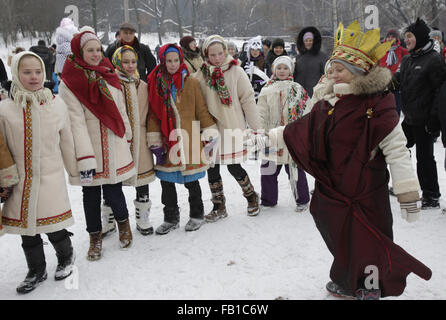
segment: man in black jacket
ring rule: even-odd
[[[46,79],[47,82],[52,82],[52,74],[54,70],[54,67],[56,59],[54,54],[53,53],[46,45],[45,41],[43,40],[39,40],[37,46],[32,46],[29,50],[37,54],[43,61],[45,65]]]
[[[402,108],[404,115],[403,127],[408,143],[409,148],[416,145],[417,169],[418,177],[422,191],[422,209],[439,208],[440,193],[436,163],[434,155],[434,140],[438,137],[440,126],[438,114],[434,105],[434,101],[443,83],[446,79],[446,65],[440,54],[434,50],[434,43],[429,36],[430,29],[423,20],[418,19],[415,23],[411,24],[405,31],[405,42],[410,53],[404,57],[398,70],[392,78],[391,91],[401,90]]]
[[[116,49],[124,45],[128,45],[133,47],[138,54],[138,61],[137,66],[140,77],[142,80],[146,81],[148,74],[155,68],[156,64],[156,60],[151,51],[149,46],[140,43],[138,39],[135,35],[136,29],[132,24],[128,23],[124,23],[120,25],[119,38],[107,48],[105,54],[111,61],[114,53]]]

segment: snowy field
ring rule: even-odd
[[[134,238],[133,246],[126,251],[119,248],[117,232],[106,238],[103,243],[103,258],[96,262],[88,262],[86,258],[89,242],[83,210],[81,187],[68,186],[76,224],[68,229],[75,234],[72,238],[77,257],[74,275],[65,281],[55,283],[53,279],[57,261],[51,244],[44,245],[49,278],[34,291],[24,296],[16,295],[15,288],[25,277],[27,270],[20,237],[15,235],[6,235],[0,238],[0,299],[13,299],[28,300],[43,299],[94,300],[98,299],[205,300],[211,299],[244,300],[331,300],[324,287],[328,280],[332,258],[316,228],[309,211],[299,214],[293,211],[290,189],[284,169],[279,178],[279,205],[275,208],[264,210],[256,217],[247,217],[246,212],[246,202],[237,183],[223,166],[222,173],[229,217],[214,224],[205,224],[198,232],[187,233],[183,230],[189,215],[187,190],[182,186],[177,186],[181,210],[180,228],[164,236],[153,235],[145,237],[136,232],[133,201],[135,194],[134,188],[124,187]],[[411,274],[408,278],[408,284],[403,296],[386,299],[429,300],[446,299],[446,216],[439,210],[423,211],[420,221],[410,224],[401,219],[397,198],[391,198],[394,215],[394,241],[433,270],[433,278],[427,282]],[[163,222],[160,182],[156,181],[150,185],[150,197],[153,203],[151,217],[155,228]],[[446,200],[446,174],[443,166],[444,150],[441,143],[436,142],[436,153],[441,190]],[[256,188],[260,193],[259,163],[252,161],[244,165]],[[211,194],[205,178],[201,182],[206,214],[211,208]],[[144,35],[143,42],[149,42],[153,50],[158,42],[156,35]],[[7,55],[13,49],[0,46],[0,56],[6,65]],[[36,40],[19,43],[28,49]],[[308,176],[310,188],[314,185],[313,179]],[[446,207],[446,202],[442,200],[442,207]],[[164,42],[176,40],[167,38]]]
[[[0,299],[74,299],[93,300],[97,299],[206,300],[210,299],[249,300],[271,300],[278,299],[301,300],[320,300],[333,299],[325,290],[332,258],[316,228],[309,211],[299,214],[293,211],[290,188],[284,171],[279,177],[279,202],[278,207],[262,211],[258,217],[247,217],[246,212],[246,202],[237,183],[223,166],[222,174],[228,205],[229,217],[214,224],[205,224],[198,232],[186,233],[183,228],[188,219],[187,190],[182,186],[177,187],[181,210],[180,228],[164,236],[153,235],[144,237],[136,231],[133,202],[135,191],[129,187],[124,188],[131,217],[134,242],[130,250],[119,249],[117,232],[106,238],[103,243],[103,258],[96,262],[88,262],[86,258],[89,242],[82,205],[81,188],[69,186],[73,213],[77,223],[69,229],[74,233],[72,240],[77,255],[75,276],[59,283],[53,280],[56,263],[56,257],[51,244],[45,245],[49,278],[28,295],[20,296],[15,293],[15,288],[25,277],[27,270],[19,236],[7,235],[0,238],[0,271]],[[406,299],[410,300],[445,299],[446,273],[445,245],[446,241],[446,216],[439,210],[423,211],[420,221],[410,224],[400,218],[398,201],[392,197],[395,242],[401,246],[432,269],[434,277],[427,282],[411,274],[404,294],[400,297],[386,299]],[[152,220],[155,227],[162,223],[161,187],[158,180],[151,184]],[[435,145],[442,193],[446,196],[446,174],[443,168],[444,150],[439,142]],[[260,190],[259,164],[252,161],[244,165],[259,192]],[[211,209],[211,195],[205,178],[201,182],[206,212]],[[310,176],[309,183],[313,187],[313,180]]]

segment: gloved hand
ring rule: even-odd
[[[436,117],[430,117],[427,122],[425,127],[425,131],[429,134],[434,138],[438,138],[440,136],[441,126],[439,119]]]
[[[0,188],[0,195],[1,201],[2,203],[6,201],[10,196],[12,192],[13,187],[2,187],[4,188]]]
[[[157,165],[162,165],[166,163],[167,153],[164,149],[164,147],[162,146],[151,146],[150,149],[155,156],[156,158]]]
[[[96,174],[96,170],[94,169],[90,169],[92,170],[80,171],[80,178],[81,184],[90,184],[92,183],[94,178],[93,178]]]
[[[401,211],[401,215],[403,219],[410,223],[414,222],[418,220],[420,216],[420,209],[417,204],[417,202],[409,202],[407,203],[401,203],[400,205]]]
[[[208,158],[210,153],[213,149],[214,147],[217,143],[219,139],[219,137],[215,137],[217,138],[210,138],[210,140],[209,141],[205,141],[204,150],[205,153]]]

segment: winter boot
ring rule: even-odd
[[[368,290],[366,289],[358,289],[356,292],[356,299],[359,300],[380,300],[381,294],[381,290],[377,289]]]
[[[119,234],[120,247],[123,248],[128,248],[131,246],[132,242],[132,233],[130,228],[129,219],[127,218],[126,220],[117,222],[118,226]]]
[[[175,229],[179,228],[179,222],[180,214],[178,206],[172,207],[167,207],[167,206],[163,208],[164,214],[164,222],[155,230],[156,234],[160,235],[164,235]]]
[[[185,227],[185,231],[189,232],[198,230],[204,223],[204,208],[202,202],[200,198],[200,203],[194,204],[190,204],[190,219],[186,225]]]
[[[135,200],[134,201],[135,208],[136,226],[137,230],[143,235],[149,235],[153,234],[153,227],[150,223],[149,218],[151,206],[151,201],[146,202],[142,202]]]
[[[438,198],[428,197],[423,197],[422,199],[422,203],[421,210],[438,209],[440,208],[439,200]]]
[[[99,231],[98,232],[94,232],[89,234],[90,236],[90,246],[88,252],[87,259],[90,261],[96,261],[100,259],[101,258],[102,250],[102,233],[103,232]]]
[[[213,204],[213,209],[209,214],[204,217],[205,221],[210,223],[215,222],[220,219],[225,218],[228,216],[226,209],[225,202],[225,198],[223,190],[223,185],[221,180],[214,183],[209,183],[210,189],[212,194],[212,198],[211,200]]]
[[[40,283],[47,279],[46,265],[43,246],[43,243],[36,246],[28,248],[22,246],[24,251],[28,267],[28,272],[25,279],[16,289],[18,294],[25,294],[30,292],[34,290]]]
[[[116,231],[116,227],[115,222],[114,215],[111,207],[105,204],[105,201],[101,206],[102,226],[102,236],[104,239],[107,235],[111,234]]]
[[[256,216],[258,215],[260,211],[259,202],[259,195],[255,192],[254,187],[251,182],[248,175],[247,175],[241,180],[237,180],[243,191],[243,196],[247,199],[248,203],[248,207],[247,210],[248,216]]]
[[[329,293],[334,296],[340,298],[354,299],[355,297],[349,293],[344,289],[338,285],[331,281],[327,283],[326,288]]]
[[[67,233],[66,237],[60,241],[52,244],[55,249],[58,262],[55,275],[55,281],[59,281],[64,279],[71,275],[75,259],[75,255],[69,235]]]

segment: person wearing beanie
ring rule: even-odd
[[[283,39],[278,38],[273,40],[271,47],[271,49],[268,53],[266,59],[266,73],[268,77],[271,77],[273,73],[272,70],[272,66],[274,61],[277,57],[284,56],[288,56],[288,54],[285,49],[285,43]]]
[[[362,300],[374,300],[389,296],[400,296],[406,288],[408,274],[413,273],[425,280],[431,279],[432,271],[394,242],[393,229],[393,217],[388,190],[389,176],[389,166],[393,185],[401,210],[401,217],[408,222],[416,222],[420,215],[418,179],[414,171],[409,151],[406,147],[406,140],[394,107],[394,96],[386,90],[393,76],[388,69],[380,67],[378,63],[391,46],[390,42],[380,43],[379,28],[365,33],[361,31],[359,22],[355,21],[346,28],[341,22],[335,34],[335,44],[328,68],[329,79],[323,97],[306,116],[283,127],[271,130],[269,134],[270,146],[274,148],[283,139],[292,158],[297,165],[315,178],[315,189],[310,206],[310,212],[323,239],[334,258],[330,271],[330,279],[325,288],[332,296]],[[375,266],[379,275],[379,284],[370,286],[367,266]]]
[[[394,92],[401,91],[402,111],[404,115],[403,128],[408,142],[406,147],[411,148],[416,144],[417,171],[422,191],[422,209],[440,208],[439,199],[441,195],[438,180],[437,168],[434,153],[434,139],[439,136],[440,128],[438,109],[434,102],[443,83],[446,79],[446,63],[439,53],[434,50],[434,41],[429,37],[430,29],[423,20],[417,18],[417,21],[406,28],[404,35],[407,48],[410,53],[403,58],[399,70],[394,74],[390,88]]]
[[[404,56],[408,55],[409,51],[401,45],[400,35],[398,31],[392,29],[388,31],[388,32],[385,38],[385,42],[392,42],[392,46],[386,54],[380,61],[380,66],[387,68],[394,74],[398,69]],[[396,109],[399,115],[401,114],[401,99],[400,90],[394,92],[396,105]]]
[[[227,42],[228,50],[228,54],[230,55],[235,59],[239,59],[240,53],[238,51],[237,44],[236,46],[235,42],[229,41]]]
[[[294,64],[291,58],[287,56],[280,56],[272,63],[272,78],[262,89],[260,93],[257,105],[258,105],[262,131],[268,134],[270,130],[286,125],[301,118],[304,113],[308,99],[308,96],[302,86],[293,81]],[[261,150],[259,158],[263,160],[261,166],[261,205],[266,208],[276,207],[278,200],[278,176],[283,166],[285,166],[285,170],[288,175],[294,199],[294,208],[296,212],[302,212],[307,210],[310,197],[308,185],[305,172],[296,166],[294,162],[291,158],[285,145],[278,146],[277,150]]]
[[[126,110],[125,98],[122,91],[120,81],[111,62],[103,54],[101,43],[96,34],[87,31],[75,35],[71,42],[72,55],[68,56],[61,75],[61,82],[58,93],[68,106],[75,146],[77,165],[79,172],[69,177],[70,184],[82,187],[84,212],[87,228],[90,238],[90,245],[87,255],[89,261],[99,260],[102,256],[102,235],[103,227],[101,219],[101,192],[112,210],[119,229],[119,244],[121,248],[127,248],[131,246],[133,238],[129,223],[129,215],[122,187],[123,182],[133,178],[137,173],[130,148],[133,137],[131,126]]]
[[[248,41],[246,59],[242,62],[241,66],[247,74],[250,80],[255,93],[256,102],[259,94],[262,88],[266,83],[269,79],[266,73],[266,59],[265,54],[263,51],[263,46],[261,36],[256,37],[252,38]]]
[[[433,39],[435,42],[435,50],[440,53],[443,57],[444,59],[445,55],[446,49],[443,42],[443,34],[441,30],[435,29],[431,31],[429,35],[431,39]]]
[[[184,36],[180,41],[180,45],[184,55],[184,61],[187,67],[190,74],[197,72],[203,64],[203,59],[201,56],[200,48],[198,48],[196,41],[192,36]]]
[[[156,59],[153,55],[148,45],[141,43],[139,39],[135,35],[136,31],[136,27],[129,23],[125,22],[120,25],[119,30],[119,37],[116,41],[109,45],[105,52],[105,56],[111,61],[114,53],[116,49],[124,45],[128,45],[132,47],[138,54],[138,72],[141,79],[146,81],[147,77],[156,66]]]
[[[263,39],[262,42],[262,52],[263,50],[265,57],[271,49],[272,42],[268,39]]]
[[[54,69],[56,58],[52,52],[46,45],[45,41],[43,40],[39,40],[37,46],[33,46],[28,50],[35,53],[41,57],[45,64],[46,77],[46,81],[48,82],[52,82],[52,76]]]
[[[212,195],[212,200],[213,207],[211,212],[204,217],[207,222],[215,222],[228,216],[222,178],[220,174],[220,166],[225,165],[239,185],[248,203],[247,210],[248,216],[256,216],[260,213],[259,197],[246,171],[241,164],[247,160],[248,152],[243,140],[247,127],[256,131],[259,127],[259,115],[252,86],[246,73],[239,65],[238,61],[228,54],[226,41],[220,35],[211,35],[204,41],[202,50],[205,55],[205,61],[200,71],[193,75],[199,82],[210,113],[215,119],[220,136],[218,150],[214,152],[216,164],[207,171],[209,185]]]
[[[321,51],[322,41],[322,36],[318,29],[314,27],[306,27],[300,31],[297,37],[296,43],[299,53],[296,59],[294,75],[294,81],[298,83],[304,87],[310,97],[313,95],[313,88],[318,82],[324,73],[324,68],[327,61],[328,57],[325,53]]]

